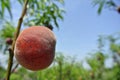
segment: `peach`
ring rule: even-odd
[[[20,64],[24,67],[30,70],[31,70],[35,71],[44,69],[48,67],[52,62],[54,58],[55,52],[56,39],[52,31],[46,27],[42,26],[34,26],[30,27],[22,31],[18,37],[15,44],[14,53],[15,57],[19,64]]]

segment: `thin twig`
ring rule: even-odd
[[[19,64],[17,63],[13,69],[12,69],[11,73],[13,73],[15,71]]]
[[[13,41],[12,46],[9,50],[9,59],[7,71],[6,80],[10,80],[11,71],[13,63],[14,51],[15,42],[20,32],[20,30],[24,16],[26,13],[27,9],[27,5],[29,0],[25,0],[25,3],[23,8],[22,13],[18,22],[18,26],[17,27],[15,36]]]

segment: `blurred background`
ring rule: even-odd
[[[29,3],[27,7],[27,13],[24,18],[21,30],[22,30],[30,26],[37,25],[42,25],[46,26],[51,29],[52,29],[57,38],[56,53],[55,58],[51,66],[46,69],[40,71],[34,72],[26,69],[18,64],[16,60],[14,58],[14,61],[12,69],[11,80],[66,80],[120,80],[120,29],[119,25],[120,11],[120,1],[118,0],[74,0],[76,1],[70,0],[29,0]],[[6,71],[8,62],[9,52],[8,50],[11,45],[13,40],[16,27],[18,23],[18,21],[22,12],[22,8],[24,3],[24,0],[1,0],[0,3],[0,24],[1,22],[0,29],[0,80],[4,80],[6,75]]]

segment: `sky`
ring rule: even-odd
[[[62,52],[66,55],[75,56],[81,60],[85,58],[88,54],[90,52],[96,49],[97,49],[97,40],[99,35],[109,35],[120,31],[119,23],[120,15],[120,14],[115,11],[114,11],[107,9],[103,9],[102,14],[100,15],[97,14],[97,11],[98,7],[93,7],[92,2],[91,0],[74,0],[76,1],[70,0],[65,0],[65,8],[66,12],[64,16],[64,21],[62,22],[60,22],[60,28],[58,31],[56,28],[55,33],[57,38],[57,42],[56,51],[61,52]]]
[[[99,7],[93,7],[92,2],[92,0],[65,0],[65,4],[64,6],[66,13],[64,15],[64,20],[59,22],[59,31],[56,27],[54,30],[54,34],[55,33],[57,39],[56,52],[61,52],[66,55],[69,56],[76,56],[77,58],[77,59],[81,60],[85,59],[85,58],[88,54],[90,52],[97,49],[97,40],[99,35],[109,35],[120,31],[120,23],[119,25],[120,14],[115,11],[112,11],[107,9],[103,9],[102,14],[100,15],[97,14],[97,8]],[[13,10],[15,12],[13,13],[16,17],[15,21],[18,20],[20,13],[18,10],[21,8],[17,7]],[[16,4],[15,4],[14,6],[20,6]]]

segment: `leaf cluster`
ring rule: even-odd
[[[24,19],[24,26],[28,26],[39,25],[49,26],[47,27],[51,26],[50,27],[56,26],[54,27],[59,27],[58,21],[61,20],[63,20],[63,15],[65,12],[66,11],[62,8],[61,8],[64,4],[64,0],[29,0],[29,4],[27,6],[28,10],[27,8],[27,13]],[[7,20],[10,17],[11,21],[13,17],[14,16],[12,12],[12,5],[15,3],[12,3],[16,1],[15,0],[11,1],[12,0],[0,0],[0,19],[2,22],[5,18],[7,14]],[[16,2],[17,4],[21,4],[21,8],[23,6],[24,0],[17,0]],[[8,16],[9,13],[9,17]]]
[[[108,8],[112,10],[116,10],[116,7],[119,5],[116,4],[116,0],[97,0],[93,0],[93,5],[96,6],[97,4],[98,8],[98,11],[97,9],[98,14],[102,14],[101,13],[103,9],[104,8]],[[120,0],[117,0],[118,1]]]

